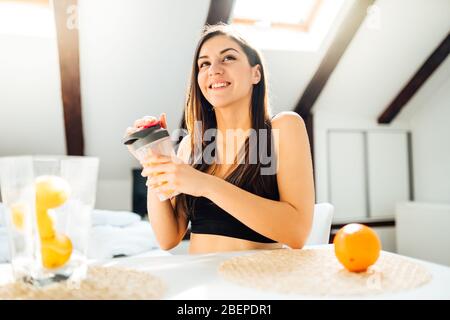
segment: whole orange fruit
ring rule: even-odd
[[[381,248],[381,243],[379,238],[373,229],[361,224],[353,223],[343,226],[337,233],[333,241],[335,250],[335,254],[340,263],[348,270],[354,272],[361,272],[366,271],[368,267],[374,264],[377,260],[380,254]]]

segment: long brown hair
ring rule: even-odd
[[[197,81],[199,70],[197,62],[200,50],[206,41],[216,36],[225,35],[238,44],[246,55],[251,66],[260,65],[261,80],[253,85],[250,112],[252,129],[257,133],[257,146],[250,146],[248,137],[245,142],[244,151],[245,162],[238,165],[231,173],[226,176],[225,180],[243,189],[258,195],[275,200],[279,199],[276,175],[260,175],[261,168],[266,166],[258,160],[255,165],[249,162],[250,147],[258,147],[257,154],[273,150],[272,130],[266,79],[263,62],[260,53],[226,24],[218,24],[210,26],[206,26],[199,41],[195,51],[190,80],[190,84],[188,88],[184,117],[184,122],[187,130],[190,135],[190,144],[191,148],[190,163],[195,169],[205,172],[212,166],[207,161],[203,161],[203,155],[201,161],[194,161],[195,144],[194,129],[196,122],[201,122],[201,144],[202,150],[215,141],[207,141],[203,139],[205,131],[209,129],[217,129],[216,117],[212,106],[203,95]],[[190,216],[195,198],[185,194],[181,194],[176,197],[176,214],[179,214],[180,210]],[[265,129],[267,133],[265,150],[260,150],[259,141],[261,137],[259,133],[261,129]],[[269,153],[271,159],[277,159]]]

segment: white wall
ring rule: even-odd
[[[158,115],[163,112],[167,113],[169,130],[176,128],[182,115],[186,89],[196,42],[207,15],[209,0],[192,1],[174,0],[169,1],[125,0],[103,0],[89,1],[79,1],[80,63],[82,88],[84,132],[86,138],[86,154],[100,156],[101,164],[99,176],[101,180],[97,201],[97,207],[115,209],[131,209],[131,168],[139,166],[137,161],[130,156],[121,142],[125,128],[144,115]]]
[[[411,117],[399,117],[389,125],[378,125],[376,119],[446,35],[450,27],[450,2],[444,0],[431,2],[416,0],[412,1],[402,0],[397,1],[377,0],[374,5],[378,8],[380,21],[378,29],[369,27],[367,18],[356,34],[325,86],[314,107],[314,128],[315,178],[317,202],[329,202],[328,187],[327,132],[331,129],[407,131],[413,129],[413,157],[416,197],[426,193],[429,197],[440,188],[434,198],[444,198],[444,194],[450,197],[448,172],[450,163],[442,141],[448,141],[448,130],[442,125],[450,120],[448,111],[441,110],[449,106],[448,92],[444,98],[445,89],[439,91],[437,101],[428,105],[428,99],[425,99],[430,119],[423,121],[421,126],[412,124]],[[387,232],[380,233],[384,247],[395,250],[395,237],[392,228]],[[440,86],[439,81],[433,81],[427,90],[434,96]],[[431,135],[438,140],[432,146],[424,147],[429,141]],[[435,158],[430,156],[432,151],[435,156],[443,158],[437,161],[438,169],[433,169]],[[438,78],[448,77],[449,73],[447,68]],[[431,134],[432,120],[436,122],[436,130]],[[428,107],[434,104],[433,117]],[[439,173],[443,175],[442,179],[436,180]],[[432,186],[431,191],[424,191]],[[418,153],[422,154],[417,158]]]
[[[382,250],[395,253],[397,252],[396,230],[396,227],[373,227],[373,229],[377,234],[379,237],[382,244]]]
[[[396,237],[396,241],[398,252],[405,255],[438,263],[444,264],[450,267],[450,235],[448,231],[450,227],[450,204],[439,204],[427,202],[416,202],[397,203],[396,214],[396,226],[397,232]]]
[[[410,123],[412,134],[413,168],[415,196],[415,200],[421,202],[429,202],[450,203],[450,149],[449,145],[450,131],[448,124],[450,117],[450,59],[448,56],[446,59],[425,83],[420,90],[412,98],[407,105],[398,116],[399,121]]]
[[[447,73],[447,79],[414,116],[411,120],[414,178],[415,200],[421,202],[445,203],[450,204],[450,94],[450,77]]]
[[[132,183],[131,179],[100,179],[98,183],[96,199],[96,203],[95,207],[100,209],[121,210],[131,210],[132,206]]]
[[[158,115],[163,112],[167,113],[169,129],[177,128],[182,113],[186,88],[196,42],[206,18],[210,0],[185,1],[181,0],[94,0],[80,0],[78,5],[81,85],[85,147],[85,155],[100,157],[100,166],[97,196],[97,208],[131,209],[131,169],[139,164],[130,156],[121,142],[124,131],[135,119],[144,115]],[[24,154],[66,154],[64,127],[57,46],[54,34],[44,37],[0,34],[0,156]]]
[[[448,234],[449,225],[450,189],[450,129],[448,125],[450,118],[450,57],[446,59],[425,83],[398,116],[398,121],[406,121],[410,123],[412,134],[413,174],[415,201],[411,202],[398,204],[396,213],[397,247],[399,253],[426,260],[450,265]]]
[[[410,123],[412,134],[413,168],[415,196],[415,200],[419,202],[450,203],[450,145],[448,141],[450,140],[450,129],[448,125],[450,118],[450,59],[448,56],[446,59],[425,83],[419,92],[413,97],[408,104],[402,111],[398,117],[399,121],[406,121]]]
[[[55,38],[11,35],[0,34],[0,155],[18,155],[23,153],[32,154],[65,154],[64,126],[59,75],[58,53]]]
[[[396,1],[378,0],[375,4],[379,12],[379,28],[372,28],[367,17],[349,45],[328,81],[313,108],[314,118],[314,138],[316,193],[318,202],[328,201],[327,186],[327,165],[326,136],[329,129],[381,130],[379,129],[407,130],[411,128],[409,118],[401,117],[389,125],[378,125],[376,119],[429,55],[445,37],[450,27],[450,2],[445,0],[429,1],[413,0],[400,0]],[[437,86],[432,86],[432,92],[436,90]]]
[[[316,194],[317,202],[325,202],[329,201],[328,190],[328,165],[327,160],[329,156],[327,149],[327,137],[328,131],[332,129],[343,130],[368,130],[384,132],[403,132],[409,130],[409,123],[399,121],[387,128],[385,126],[377,124],[376,119],[373,119],[367,116],[357,116],[349,114],[340,114],[322,110],[317,110],[314,114],[314,132],[315,174]]]

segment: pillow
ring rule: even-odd
[[[103,225],[107,225],[120,227],[124,227],[139,221],[142,219],[138,214],[132,212],[126,211],[120,211],[104,210],[94,209],[92,213],[92,226]],[[0,226],[6,226],[5,219],[5,214],[6,210],[4,205],[0,202]]]
[[[132,224],[137,222],[141,220],[141,217],[137,214],[132,212],[126,211],[122,211],[104,210],[94,209],[92,213],[92,226],[106,225],[120,227],[124,227]]]

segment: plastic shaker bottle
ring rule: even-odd
[[[123,141],[124,144],[131,147],[131,151],[136,158],[141,161],[151,154],[156,153],[154,154],[164,155],[176,159],[169,133],[166,129],[162,128],[159,122],[156,122],[150,126],[126,136]],[[166,200],[178,194],[173,192],[157,193],[158,198],[162,201]]]

